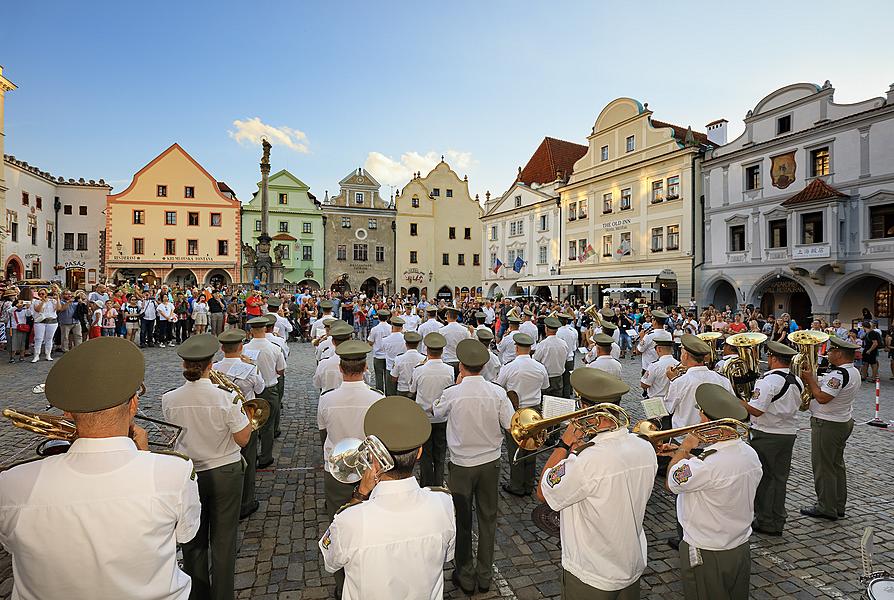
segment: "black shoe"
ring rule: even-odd
[[[280,437],[281,435],[281,431],[276,431],[274,434],[274,439],[276,439]]]
[[[239,520],[243,520],[247,518],[251,515],[255,513],[259,508],[259,503],[256,499],[251,506],[246,509],[243,509],[240,513]]]
[[[806,508],[800,509],[800,513],[803,515],[815,518],[819,518],[826,519],[831,521],[835,521],[838,519],[838,515],[831,516],[821,512],[814,506]]]
[[[478,592],[479,593],[485,593],[489,592],[490,586],[484,587],[480,585],[477,586]]]
[[[513,489],[507,484],[502,484],[502,488],[505,492],[514,496],[521,497],[525,497],[529,494],[525,492],[519,492]]]
[[[10,358],[8,362],[11,364],[11,363],[15,363],[16,361],[16,359],[14,358]]]
[[[837,517],[840,518],[845,518],[846,514],[844,511],[841,511],[837,513]]]
[[[455,568],[451,578],[451,582],[459,589],[464,593],[470,596],[474,594],[474,588],[466,588],[461,585],[457,571]]]
[[[782,536],[782,531],[776,531],[761,527],[753,523],[752,526],[752,531],[766,535],[777,537]]]
[[[672,537],[667,539],[667,543],[671,548],[675,550],[679,550],[680,542],[681,540],[677,539],[676,537]]]
[[[270,459],[272,460],[262,462],[258,462],[256,466],[257,469],[264,469],[274,464],[274,460]]]

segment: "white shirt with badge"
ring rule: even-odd
[[[199,472],[241,461],[240,447],[233,438],[233,434],[240,432],[250,423],[235,394],[216,385],[205,377],[195,381],[188,381],[178,388],[162,395],[162,410],[165,420],[181,426],[183,431],[176,443],[175,450],[189,456],[195,464],[195,469]]]
[[[332,355],[335,347],[331,336],[325,339],[319,343],[315,349],[315,354],[317,362],[319,362],[328,357]]]
[[[313,378],[313,385],[322,392],[337,388],[343,381],[343,377],[340,368],[340,358],[334,351],[332,355],[320,361],[317,366]]]
[[[542,341],[537,344],[533,357],[537,361],[545,366],[550,377],[561,376],[565,370],[565,364],[569,351],[567,344],[560,338],[555,335],[548,335]]]
[[[14,577],[10,597],[39,600],[57,598],[126,598],[130,600],[188,600],[192,580],[177,564],[177,544],[188,542],[195,536],[200,524],[201,508],[192,461],[177,456],[139,451],[129,437],[81,438],[74,441],[67,453],[26,463],[0,473],[0,543],[11,554]]]
[[[535,348],[539,337],[539,332],[536,324],[529,320],[527,320],[522,322],[519,326],[519,331],[526,334],[530,336],[535,343]]]
[[[597,358],[585,366],[588,368],[593,368],[601,370],[611,375],[620,379],[622,378],[622,366],[620,362],[609,355],[602,355],[595,357]]]
[[[392,332],[382,343],[382,349],[386,363],[386,372],[390,373],[393,368],[395,359],[401,354],[405,353],[407,349],[404,337],[403,332]]]
[[[278,347],[283,354],[284,358],[288,360],[289,354],[289,348],[287,343],[285,339],[281,337],[277,336],[271,332],[265,333],[265,338],[269,340],[273,344]]]
[[[453,363],[458,362],[456,351],[459,342],[471,337],[469,330],[463,325],[452,320],[437,331],[446,338],[447,343],[443,350],[442,359],[444,362]]]
[[[515,391],[519,398],[519,407],[539,407],[542,399],[542,390],[547,389],[550,385],[548,372],[544,366],[529,356],[525,355],[518,357],[510,363],[502,367],[495,383],[508,391]]]
[[[675,366],[680,362],[670,354],[662,355],[647,367],[641,378],[641,383],[648,385],[647,394],[649,398],[660,397],[666,396],[670,381],[667,376],[667,368]]]
[[[678,462],[667,474],[668,489],[677,495],[676,504],[677,515],[684,532],[683,540],[693,548],[712,551],[720,551],[733,549],[747,542],[752,532],[751,525],[754,517],[753,506],[755,494],[762,475],[762,468],[756,452],[746,443],[738,439],[716,443],[708,446],[700,457],[684,459]]]
[[[345,577],[342,600],[439,599],[443,597],[444,564],[454,558],[456,530],[453,502],[449,493],[420,487],[413,476],[399,480],[382,480],[372,490],[369,500],[347,507],[338,513],[318,544],[327,570],[331,573],[344,567]]]
[[[512,331],[507,331],[497,346],[498,354],[504,366],[515,360],[516,354],[516,346],[514,342],[514,335],[521,332],[517,330]]]
[[[605,591],[615,591],[627,587],[639,579],[647,565],[647,542],[643,527],[643,520],[658,468],[656,454],[652,445],[623,429],[600,434],[592,440],[591,445],[576,454],[572,454],[543,473],[541,487],[545,500],[552,509],[560,512],[562,567],[589,586]]]
[[[685,373],[671,381],[668,387],[664,403],[669,413],[672,413],[672,427],[676,428],[697,424],[701,419],[700,412],[696,405],[695,394],[698,386],[704,383],[713,383],[719,385],[728,391],[734,394],[731,384],[727,378],[702,365],[689,367]]]
[[[324,470],[328,471],[328,460],[335,445],[342,440],[349,437],[363,440],[365,436],[363,423],[368,408],[374,403],[383,397],[381,393],[372,389],[364,382],[345,381],[337,388],[323,393],[319,399],[317,421],[319,430],[325,430],[327,434],[323,449],[324,463]]]
[[[488,381],[492,382],[496,380],[502,367],[502,363],[497,355],[493,351],[489,350],[490,358],[488,362],[481,371],[481,375]]]
[[[243,349],[243,353],[254,361],[265,383],[266,388],[276,385],[278,381],[278,371],[284,371],[286,366],[284,355],[280,348],[270,341],[266,338],[253,338],[244,344]]]
[[[383,342],[387,337],[391,335],[392,329],[391,325],[385,321],[381,321],[371,329],[367,340],[373,348],[372,352],[375,359],[385,359],[385,354],[383,348]]]
[[[430,333],[437,332],[443,325],[434,318],[431,318],[424,321],[418,326],[417,331],[423,339],[418,348],[420,352],[425,355],[427,353],[427,349],[424,343],[424,337]]]
[[[445,389],[441,397],[434,405],[434,415],[436,419],[447,418],[447,440],[451,463],[464,467],[477,466],[500,459],[503,440],[503,430],[509,428],[514,409],[503,388],[496,384],[488,382],[480,375],[464,377],[461,383]]]
[[[262,392],[266,386],[264,380],[257,369],[256,365],[247,363],[240,358],[225,358],[213,364],[212,369],[226,375],[240,390],[246,400],[254,399],[256,395]]]
[[[445,389],[455,384],[455,377],[453,367],[448,365],[438,358],[428,358],[425,363],[414,368],[409,392],[415,393],[415,401],[421,407],[432,423],[442,423],[447,421],[446,417],[435,418],[433,410],[433,404],[440,399]]]
[[[409,392],[414,368],[425,360],[425,356],[420,353],[415,349],[408,349],[407,351],[399,355],[395,358],[392,368],[389,372],[391,376],[397,378],[397,390],[403,392]]]
[[[570,324],[566,324],[559,328],[555,335],[565,342],[569,350],[566,360],[569,361],[573,361],[575,352],[579,346],[579,335],[577,330]]]
[[[851,363],[838,367],[831,367],[830,371],[819,378],[818,382],[822,391],[834,397],[830,402],[823,404],[814,399],[810,402],[810,410],[814,418],[835,422],[847,422],[852,419],[853,403],[860,388],[861,382],[861,374]],[[841,371],[847,371],[847,378]]]
[[[648,365],[657,360],[658,356],[655,346],[655,340],[672,340],[672,334],[663,328],[659,328],[652,331],[642,337],[636,349],[641,353],[642,369],[646,369]]]
[[[772,369],[755,382],[754,391],[748,404],[764,413],[759,416],[751,415],[749,425],[753,429],[767,433],[777,434],[796,435],[798,428],[797,416],[801,402],[801,392],[804,385],[798,377],[794,377],[794,381],[782,396],[774,400],[786,385],[786,377],[789,373],[789,369]]]

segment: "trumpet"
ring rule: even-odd
[[[683,375],[688,371],[688,367],[687,367],[681,363],[679,363],[670,368],[670,371],[676,375],[671,380],[678,378]]]
[[[823,332],[808,330],[800,330],[788,334],[787,339],[798,347],[799,353],[792,360],[790,367],[790,372],[799,376],[805,366],[816,375],[818,370],[819,356],[819,346],[829,340],[830,336]],[[802,412],[808,410],[813,396],[809,386],[805,385],[801,395],[801,403],[799,408]]]
[[[667,430],[661,430],[659,425],[648,419],[637,422],[632,429],[633,433],[651,443],[656,450],[670,439],[692,433],[704,444],[710,444],[737,439],[747,440],[749,429],[747,425],[740,421],[730,418],[725,418]]]
[[[611,403],[600,403],[565,414],[546,419],[534,408],[519,408],[512,417],[509,432],[519,448],[513,458],[513,464],[551,449],[556,446],[544,447],[549,437],[558,431],[562,423],[569,421],[582,430],[586,438],[591,439],[600,433],[629,427],[630,421],[627,412],[618,405]],[[529,451],[539,450],[522,458],[517,457],[521,449]],[[602,425],[603,418],[608,421],[608,425]]]
[[[225,374],[219,371],[211,370],[209,377],[212,383],[234,393],[242,408],[243,413],[248,417],[253,431],[259,430],[267,421],[270,415],[271,409],[268,401],[262,398],[257,397],[251,400],[247,400],[237,385]]]

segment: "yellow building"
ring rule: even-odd
[[[108,280],[186,285],[226,284],[237,280],[241,242],[240,227],[240,203],[228,186],[216,180],[180,146],[175,143],[135,174],[130,186],[122,192],[107,197],[105,267]]]
[[[566,294],[601,304],[610,298],[640,297],[667,305],[687,304],[693,295],[694,232],[702,225],[695,222],[697,204],[701,194],[700,160],[709,142],[705,134],[652,119],[652,111],[631,98],[619,98],[608,104],[599,115],[588,139],[589,150],[576,164],[568,184],[560,189],[563,225],[563,257],[556,283],[563,286]],[[624,292],[614,291],[625,288],[641,290]]]
[[[432,299],[459,300],[469,296],[481,295],[481,228],[479,220],[482,212],[478,201],[470,196],[467,178],[460,179],[443,159],[424,179],[418,172],[396,197],[396,231],[395,286],[403,296]]]

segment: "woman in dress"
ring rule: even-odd
[[[200,334],[205,333],[208,323],[209,316],[208,318],[209,309],[204,294],[199,294],[193,304],[193,315],[195,330],[195,334]]]

